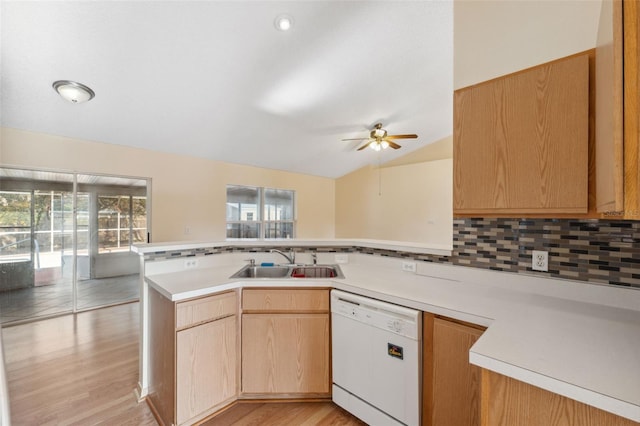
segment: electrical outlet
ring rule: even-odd
[[[415,273],[416,271],[416,264],[415,262],[411,262],[403,261],[402,264],[402,271]]]
[[[198,265],[198,259],[194,258],[188,258],[184,261],[184,265],[185,269],[187,269],[196,268]]]
[[[532,269],[536,271],[541,271],[548,272],[548,252],[544,251],[532,250]]]
[[[347,264],[348,262],[348,254],[335,254],[334,258],[336,263],[339,264]]]

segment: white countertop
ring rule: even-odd
[[[289,279],[255,279],[233,280],[229,278],[242,264],[231,265],[152,275],[147,277],[148,284],[173,301],[177,301],[244,286],[329,286],[413,308],[490,327],[470,350],[470,361],[474,364],[630,419],[640,422],[640,291],[631,289],[533,277],[424,262],[418,262],[418,274],[402,272],[398,266],[399,260],[365,255],[350,255],[350,263],[340,265],[346,278],[327,280]]]

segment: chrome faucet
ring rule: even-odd
[[[318,264],[317,263],[317,254],[318,253],[314,252],[312,254],[312,260],[314,265]]]
[[[289,262],[291,264],[295,264],[295,251],[293,250],[290,251],[289,255],[288,255],[281,251],[276,249],[271,249],[270,252],[273,253],[275,253],[274,252],[279,254],[286,258]]]

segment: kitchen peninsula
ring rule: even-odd
[[[493,374],[536,387],[604,411],[619,424],[630,425],[640,420],[640,292],[632,289],[590,284],[584,282],[544,278],[413,260],[405,254],[412,251],[378,241],[378,249],[402,250],[403,258],[362,253],[359,244],[366,247],[367,242],[315,241],[284,240],[252,243],[251,253],[241,250],[250,243],[242,242],[157,244],[137,247],[145,272],[141,302],[142,318],[140,396],[147,397],[155,391],[150,385],[150,354],[160,348],[149,348],[151,330],[159,324],[149,323],[150,293],[168,306],[214,296],[225,298],[218,318],[236,317],[242,314],[242,292],[249,288],[302,290],[334,288],[415,309],[440,317],[488,328],[469,350],[469,362],[482,368],[482,379],[496,384]],[[317,252],[318,264],[340,264],[344,278],[232,279],[228,278],[244,265],[249,256],[259,262],[279,261],[268,249],[277,248],[285,251],[295,247],[298,262],[311,264],[311,252]],[[226,404],[242,396],[242,389],[235,383],[236,393],[225,399]],[[406,271],[406,263],[415,265],[415,273]],[[186,267],[186,259],[195,261]]]

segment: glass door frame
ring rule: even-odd
[[[79,176],[95,177],[98,181],[102,178],[108,182],[123,180],[122,186],[126,188],[126,181],[138,182],[145,181],[144,190],[140,189],[146,199],[146,243],[151,242],[152,207],[152,195],[151,191],[152,179],[148,177],[126,176],[120,175],[34,168],[0,164],[0,173],[7,172],[7,176],[0,174],[0,180],[5,179],[19,181],[23,181],[24,188],[6,188],[7,191],[30,193],[30,215],[31,225],[30,229],[31,245],[30,252],[31,264],[35,265],[37,255],[34,251],[37,244],[35,228],[35,193],[40,190],[37,186],[39,181],[49,184],[43,191],[47,191],[56,186],[62,187],[71,184],[72,216],[72,234],[71,290],[71,310],[64,307],[57,313],[29,317],[6,323],[8,325],[12,325],[59,315],[80,312],[130,302],[130,300],[82,308],[78,307],[79,296],[78,287],[78,252],[79,248],[78,231],[78,199],[79,195],[85,194],[82,187],[89,184],[79,183]],[[49,180],[38,175],[46,176],[47,173],[51,173],[70,176],[71,181]],[[98,228],[94,230],[88,229],[87,244],[92,245],[90,241],[95,238],[90,235],[95,233],[98,238]],[[143,299],[143,279],[140,277],[138,285],[140,290],[139,300]],[[61,223],[61,239],[64,246],[65,225]],[[11,177],[13,173],[19,174],[23,172],[29,177]],[[96,191],[92,198],[97,202],[98,192]],[[101,183],[92,183],[91,186],[100,187]],[[61,216],[63,219],[65,213],[61,207]],[[89,207],[97,212],[98,207]],[[70,193],[66,190],[58,189],[62,192]],[[120,185],[111,183],[112,186]],[[1,184],[0,189],[4,189]]]

